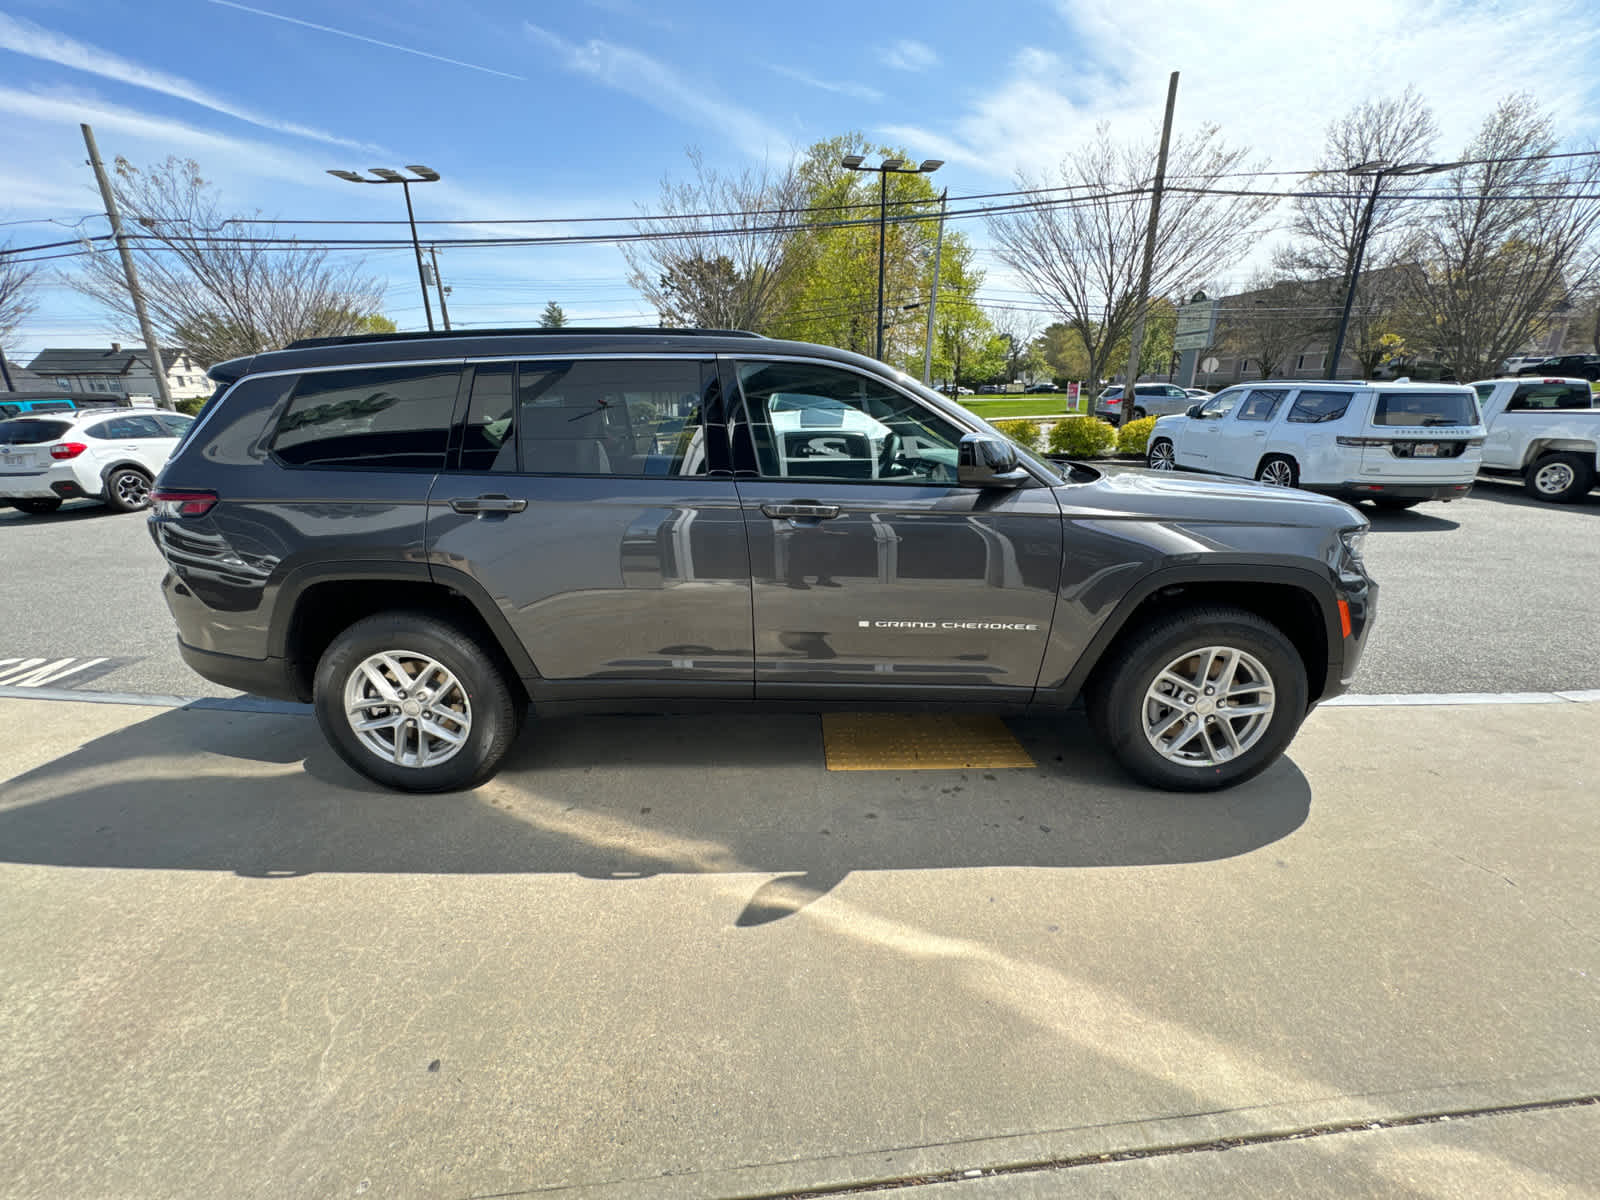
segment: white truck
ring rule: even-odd
[[[1475,382],[1486,437],[1479,474],[1520,477],[1531,496],[1544,501],[1567,503],[1578,501],[1595,485],[1600,447],[1600,408],[1587,380],[1575,378],[1516,377]]]

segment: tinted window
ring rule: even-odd
[[[1330,422],[1342,418],[1348,409],[1353,393],[1346,391],[1308,391],[1302,390],[1297,396],[1287,418],[1288,422],[1317,423]]]
[[[443,467],[448,430],[459,379],[459,367],[421,366],[312,373],[301,377],[275,435],[271,450],[290,465],[439,470]]]
[[[0,422],[0,445],[35,445],[55,441],[65,434],[72,426],[66,421],[19,418]]]
[[[1285,394],[1281,391],[1252,389],[1239,409],[1236,419],[1242,421],[1266,422],[1273,418]]]
[[[516,444],[513,427],[515,403],[515,365],[510,363],[480,365],[475,371],[461,451],[461,469],[469,471],[487,470],[516,471]]]
[[[167,432],[167,436],[176,436],[181,437],[186,434],[193,424],[195,418],[186,414],[168,413],[155,414],[155,418]]]
[[[1477,408],[1474,394],[1466,391],[1448,392],[1415,392],[1379,393],[1373,421],[1374,426],[1450,426],[1471,425],[1477,423]]]
[[[1593,407],[1593,392],[1583,384],[1541,383],[1519,385],[1507,407],[1507,411],[1526,411],[1560,409],[1587,409]]]
[[[1219,419],[1227,415],[1233,408],[1247,394],[1242,390],[1233,390],[1219,394],[1203,402],[1201,407],[1200,416],[1205,419]]]
[[[763,478],[918,484],[955,483],[961,429],[879,379],[840,367],[799,362],[748,362],[739,364],[738,373],[744,404],[734,441],[735,468],[759,473]]]
[[[89,437],[101,440],[130,440],[147,437],[167,436],[151,417],[137,417],[125,415],[102,421],[86,427],[84,431]]]
[[[515,424],[522,471],[535,474],[645,476],[703,474],[707,470],[702,421],[703,396],[716,377],[713,364],[690,360],[595,360],[523,362],[517,368]]]

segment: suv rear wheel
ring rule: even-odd
[[[1088,698],[1091,722],[1111,753],[1128,772],[1149,785],[1170,790],[1197,791],[1224,788],[1252,777],[1277,760],[1292,739],[1306,712],[1308,687],[1304,663],[1292,643],[1276,626],[1245,610],[1225,608],[1191,609],[1161,618],[1126,641],[1102,669]]]
[[[112,472],[106,480],[105,491],[107,504],[117,511],[127,513],[140,511],[148,507],[151,480],[149,476],[137,468],[125,467]]]
[[[350,767],[386,786],[412,792],[436,792],[472,788],[492,776],[516,739],[523,711],[499,666],[476,640],[456,626],[423,612],[381,613],[356,622],[334,638],[319,662],[314,683],[315,713],[326,737]]]

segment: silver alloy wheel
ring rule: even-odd
[[[1540,494],[1551,496],[1559,496],[1573,486],[1575,474],[1570,463],[1558,461],[1549,463],[1538,469],[1534,478],[1534,486]]]
[[[151,482],[140,472],[132,470],[126,470],[118,473],[115,484],[118,498],[121,503],[130,508],[142,508],[147,506]]]
[[[422,768],[437,766],[453,757],[469,739],[472,720],[471,705],[463,686],[445,666],[423,653],[399,649],[370,655],[349,674],[344,690],[344,708],[351,730],[369,751],[384,761],[405,767]]]
[[[1267,486],[1288,487],[1293,487],[1293,470],[1290,464],[1282,459],[1274,459],[1263,465],[1258,476],[1258,481]]]
[[[1151,469],[1166,471],[1175,471],[1175,453],[1172,443],[1162,440],[1151,446],[1148,457],[1148,464]]]
[[[1143,730],[1152,747],[1166,760],[1184,766],[1209,767],[1236,759],[1253,748],[1267,731],[1275,711],[1275,688],[1270,674],[1260,660],[1246,652],[1229,646],[1211,646],[1187,652],[1158,672],[1145,694],[1142,714]]]

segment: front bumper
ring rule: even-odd
[[[1356,675],[1376,614],[1379,585],[1369,578],[1358,584],[1348,578],[1341,578],[1341,584],[1337,591],[1337,600],[1343,603],[1349,617],[1350,634],[1343,635],[1341,614],[1340,638],[1330,645],[1328,668],[1322,693],[1313,704],[1345,693]]]

